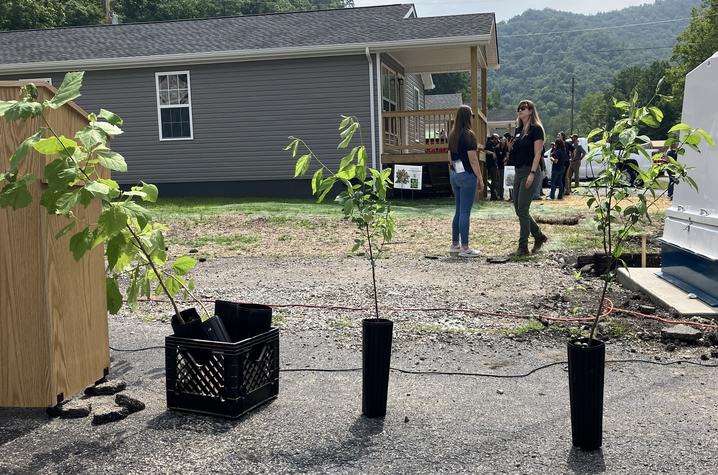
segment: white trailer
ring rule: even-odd
[[[712,307],[718,306],[718,148],[703,144],[701,154],[689,149],[679,160],[691,168],[689,173],[699,186],[697,192],[684,182],[676,185],[671,208],[667,210],[662,245],[662,271],[659,275],[679,288],[692,293]],[[682,121],[693,127],[700,127],[709,133],[714,139],[718,139],[718,51],[686,76]]]

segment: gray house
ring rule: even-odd
[[[437,119],[450,124],[452,110],[430,111],[424,107],[424,90],[432,86],[431,73],[472,70],[474,89],[472,102],[478,110],[479,69],[485,96],[487,69],[499,66],[495,19],[493,13],[418,18],[412,4],[192,20],[6,32],[0,33],[0,80],[48,80],[58,87],[66,71],[86,70],[82,97],[76,102],[88,111],[108,108],[125,119],[125,134],[115,139],[114,148],[125,156],[130,170],[114,177],[126,185],[142,179],[159,185],[165,195],[306,195],[307,183],[293,179],[293,162],[282,149],[291,134],[305,139],[320,157],[335,165],[339,161],[337,129],[341,114],[357,116],[362,125],[364,139],[374,166],[391,163],[429,163],[446,158],[433,153],[426,140],[425,125]],[[486,130],[486,111],[478,111],[477,126]]]

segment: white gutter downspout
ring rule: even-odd
[[[380,127],[379,132],[380,135],[379,140],[379,165],[381,168],[381,156],[383,152],[383,129],[382,106],[382,92],[381,69],[381,60],[380,53],[375,53],[376,61],[376,71],[377,99],[377,112],[379,120]]]
[[[376,158],[376,125],[374,101],[374,85],[373,62],[369,51],[369,47],[366,47],[365,52],[368,61],[369,67],[370,104],[371,135],[372,164],[372,168],[376,168],[377,159]]]

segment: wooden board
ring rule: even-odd
[[[46,209],[39,205],[43,184],[35,183],[31,188],[33,203],[23,210],[0,209],[0,406],[29,407],[46,407],[56,404],[58,394],[68,398],[103,376],[103,369],[109,367],[109,358],[103,248],[99,247],[79,262],[75,262],[69,250],[69,234],[57,242],[53,236],[65,225],[65,218],[48,215]],[[39,120],[10,123],[0,120],[0,171],[8,168],[9,158],[23,140],[37,131]],[[71,136],[87,123],[80,109],[68,107],[48,113],[48,120],[60,134]],[[22,169],[41,177],[47,159],[33,152],[28,157]],[[78,207],[75,211],[81,222],[90,223],[97,221],[101,203],[95,203],[87,210]],[[18,99],[19,88],[17,84],[1,83],[0,100]],[[41,87],[42,99],[51,97],[53,90]]]

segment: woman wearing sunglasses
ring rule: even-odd
[[[548,239],[541,231],[539,227],[530,215],[529,210],[536,186],[540,185],[540,181],[536,178],[542,157],[544,140],[544,130],[533,102],[526,100],[522,100],[517,109],[518,117],[514,140],[509,145],[509,163],[515,166],[515,178],[513,192],[513,201],[516,214],[519,218],[520,230],[518,248],[514,255],[521,256],[529,255],[528,243],[529,233],[534,239],[534,245],[530,253],[536,253]]]

